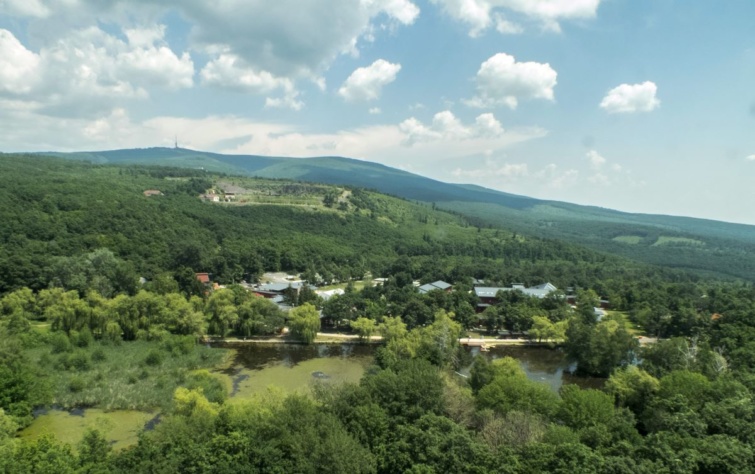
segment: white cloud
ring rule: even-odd
[[[571,187],[577,184],[579,177],[579,172],[574,169],[570,169],[565,171],[561,172],[556,176],[551,179],[548,183],[548,187],[555,189],[562,189]]]
[[[373,107],[369,109],[368,113],[372,115],[378,115],[382,113],[382,110],[378,107]]]
[[[373,0],[367,3],[373,6],[373,7],[378,13],[383,12],[405,25],[412,25],[420,13],[420,9],[409,0]]]
[[[296,111],[301,110],[305,104],[297,98],[299,94],[295,89],[286,93],[284,96],[275,98],[267,97],[265,103],[265,108],[277,108],[290,109]]]
[[[243,60],[232,54],[222,54],[207,63],[200,73],[202,84],[237,90],[241,92],[260,94],[267,94],[279,89],[288,91],[293,90],[293,83],[289,79],[277,77],[267,71],[258,71],[243,64]]]
[[[509,163],[497,164],[492,160],[488,160],[485,167],[476,169],[456,168],[451,174],[458,178],[472,178],[476,180],[505,179],[513,179],[529,176],[529,169],[527,163]]]
[[[608,161],[595,150],[589,150],[586,155],[592,167],[596,169],[600,168]]]
[[[490,107],[504,105],[515,110],[520,100],[537,99],[554,100],[554,93],[553,89],[557,83],[557,73],[548,63],[526,62],[517,62],[513,56],[503,53],[498,53],[482,63],[476,77],[477,95],[464,103],[474,107]]]
[[[304,78],[316,81],[342,55],[358,56],[361,42],[383,31],[393,31],[397,25],[413,25],[421,12],[413,0],[321,0],[317,1],[281,0],[272,3],[265,0],[226,0],[219,2],[208,2],[204,0],[113,0],[106,2],[99,0],[0,0],[0,13],[29,19],[30,27],[38,38],[51,45],[69,30],[98,24],[115,25],[154,24],[170,13],[178,13],[192,27],[188,37],[190,48],[208,55],[213,60],[219,59],[219,55],[226,54],[242,59],[244,67],[259,72],[266,71],[275,77],[284,77],[294,81]],[[127,31],[130,44],[151,39],[142,30],[139,37]]]
[[[419,9],[409,0],[328,0],[317,2],[294,0],[278,0],[272,4],[266,0],[231,0],[209,4],[206,0],[186,0],[176,5],[194,23],[191,38],[194,45],[210,48],[225,48],[226,52],[234,54],[256,69],[268,71],[275,75],[293,78],[302,76],[311,77],[328,68],[335,59],[343,54],[358,56],[358,41],[374,31],[373,24],[380,16],[404,26],[413,23],[419,14]],[[157,4],[157,0],[148,0]]]
[[[505,132],[500,122],[496,119],[492,113],[486,113],[478,116],[475,121],[475,126],[478,136],[495,137],[500,136]]]
[[[13,16],[32,17],[43,18],[49,16],[50,12],[44,1],[36,0],[3,0],[0,4],[0,13]]]
[[[755,161],[755,154],[754,154],[747,156],[745,159],[749,161]]]
[[[498,20],[501,16],[500,11],[505,10],[525,17],[540,24],[543,29],[556,32],[560,31],[560,21],[569,20],[591,19],[595,17],[601,0],[430,0],[434,4],[439,5],[446,14],[470,27],[469,36],[477,36],[490,27],[494,22],[499,32],[504,33],[521,32],[521,26],[512,24],[502,23]]]
[[[657,90],[657,85],[649,80],[640,84],[622,84],[610,90],[600,103],[600,107],[610,113],[624,113],[649,112],[659,107],[660,101],[656,98]]]
[[[524,32],[524,28],[520,25],[512,22],[508,20],[502,15],[495,15],[495,19],[496,29],[499,33],[504,34],[520,34]]]
[[[611,183],[610,179],[605,174],[598,172],[589,177],[588,176],[588,181],[594,185],[605,186],[609,186]]]
[[[30,90],[39,66],[40,60],[39,56],[31,51],[27,50],[12,33],[6,30],[0,28],[0,90],[4,90],[11,93],[24,93]]]
[[[425,125],[414,117],[408,119],[399,124],[399,129],[406,135],[405,142],[409,147],[417,143],[450,139],[457,140],[462,140],[475,138],[496,139],[504,135],[504,130],[499,121],[490,113],[482,114],[476,118],[474,125],[466,126],[451,112],[447,110],[435,114],[430,126]]]
[[[401,69],[401,65],[391,63],[382,59],[378,59],[369,66],[356,69],[347,79],[337,93],[348,101],[369,101],[378,99],[383,87],[395,80],[398,73]]]
[[[194,65],[188,53],[184,53],[179,57],[163,44],[164,28],[157,28],[144,32],[134,29],[127,32],[128,41],[124,41],[108,34],[95,26],[72,31],[52,44],[42,46],[38,52],[30,51],[9,31],[0,29],[0,94],[10,95],[15,99],[35,104],[37,108],[68,115],[108,110],[115,103],[134,98],[145,98],[149,95],[145,87],[187,88],[193,85]]]

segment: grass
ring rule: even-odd
[[[149,410],[165,407],[172,399],[175,388],[184,383],[191,370],[213,367],[221,363],[227,355],[227,351],[194,345],[177,348],[161,342],[151,341],[133,341],[115,345],[96,342],[85,348],[75,348],[70,352],[53,354],[49,345],[27,350],[27,356],[38,364],[48,375],[53,394],[53,404],[64,408],[85,407],[96,407],[107,410]]]
[[[636,245],[641,243],[644,237],[633,235],[622,235],[613,238],[612,240],[616,242],[632,245]]]
[[[704,246],[705,242],[698,240],[689,238],[679,237],[664,236],[660,236],[657,240],[652,246],[675,245],[698,246]]]

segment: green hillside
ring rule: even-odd
[[[661,271],[557,241],[518,236],[498,228],[478,228],[462,215],[433,210],[432,206],[351,187],[223,175],[195,169],[91,164],[36,156],[4,155],[0,157],[0,256],[0,293],[24,286],[39,290],[62,280],[75,289],[91,287],[92,279],[103,278],[103,294],[139,276],[152,280],[167,272],[190,285],[194,272],[210,272],[219,283],[253,278],[264,271],[287,271],[316,273],[328,280],[360,279],[369,272],[374,275],[403,273],[408,278],[430,281],[443,278],[453,281],[470,277],[538,284],[548,279],[560,287],[575,286],[612,289],[610,280],[638,274],[637,280],[653,275],[663,275]],[[232,191],[235,197],[226,203],[199,198],[212,190],[218,198]],[[93,259],[107,261],[107,279],[91,268]],[[159,195],[145,196],[147,190],[160,191]],[[680,279],[680,275],[667,274],[663,278]],[[113,256],[96,254],[106,248]]]
[[[476,221],[502,227],[526,235],[566,240],[597,250],[631,258],[642,262],[755,281],[755,227],[694,218],[625,213],[604,208],[541,200],[495,191],[477,186],[444,183],[374,163],[338,157],[323,157],[300,159],[254,156],[232,156],[181,149],[154,148],[149,149],[61,154],[53,155],[98,163],[132,163],[182,167],[234,174],[364,187],[407,199],[431,203],[438,207],[466,215]]]

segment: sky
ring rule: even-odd
[[[303,157],[336,155],[377,162],[447,182],[470,183],[517,194],[635,212],[679,215],[755,224],[755,2],[751,0],[704,1],[700,0],[306,0],[0,0],[0,151],[73,151],[174,146],[221,153]]]

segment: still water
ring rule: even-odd
[[[498,346],[490,348],[488,352],[479,353],[479,348],[470,349],[474,355],[480,354],[492,360],[508,356],[518,360],[529,379],[547,384],[552,390],[558,391],[563,384],[575,384],[583,388],[602,388],[606,379],[593,377],[576,376],[572,374],[576,366],[568,362],[563,351],[556,349],[551,349],[543,347],[521,346]]]
[[[307,393],[315,383],[331,383],[358,382],[372,362],[376,347],[371,345],[333,344],[302,345],[290,344],[238,344],[222,346],[235,351],[227,367],[217,370],[217,374],[224,379],[229,389],[229,403],[241,401],[271,388],[289,393],[294,392]],[[76,445],[87,428],[93,427],[102,430],[117,450],[136,443],[138,432],[153,425],[157,419],[156,414],[128,411],[105,412],[98,409],[79,409],[71,412],[53,409],[39,415],[30,426],[21,432],[19,436],[34,438],[47,434],[53,434],[61,440]],[[570,366],[563,352],[546,348],[502,346],[491,348],[489,352],[480,353],[478,348],[469,349],[473,355],[479,355],[493,359],[509,356],[519,360],[528,377],[533,380],[545,383],[556,392],[563,384],[574,383],[584,388],[600,388],[605,379],[570,376]],[[460,372],[468,374],[468,368]]]
[[[279,344],[238,344],[222,346],[235,351],[232,362],[219,372],[229,380],[231,400],[243,399],[272,387],[288,392],[306,392],[316,383],[331,383],[358,382],[372,361],[375,347],[347,344],[317,344],[313,345]]]

